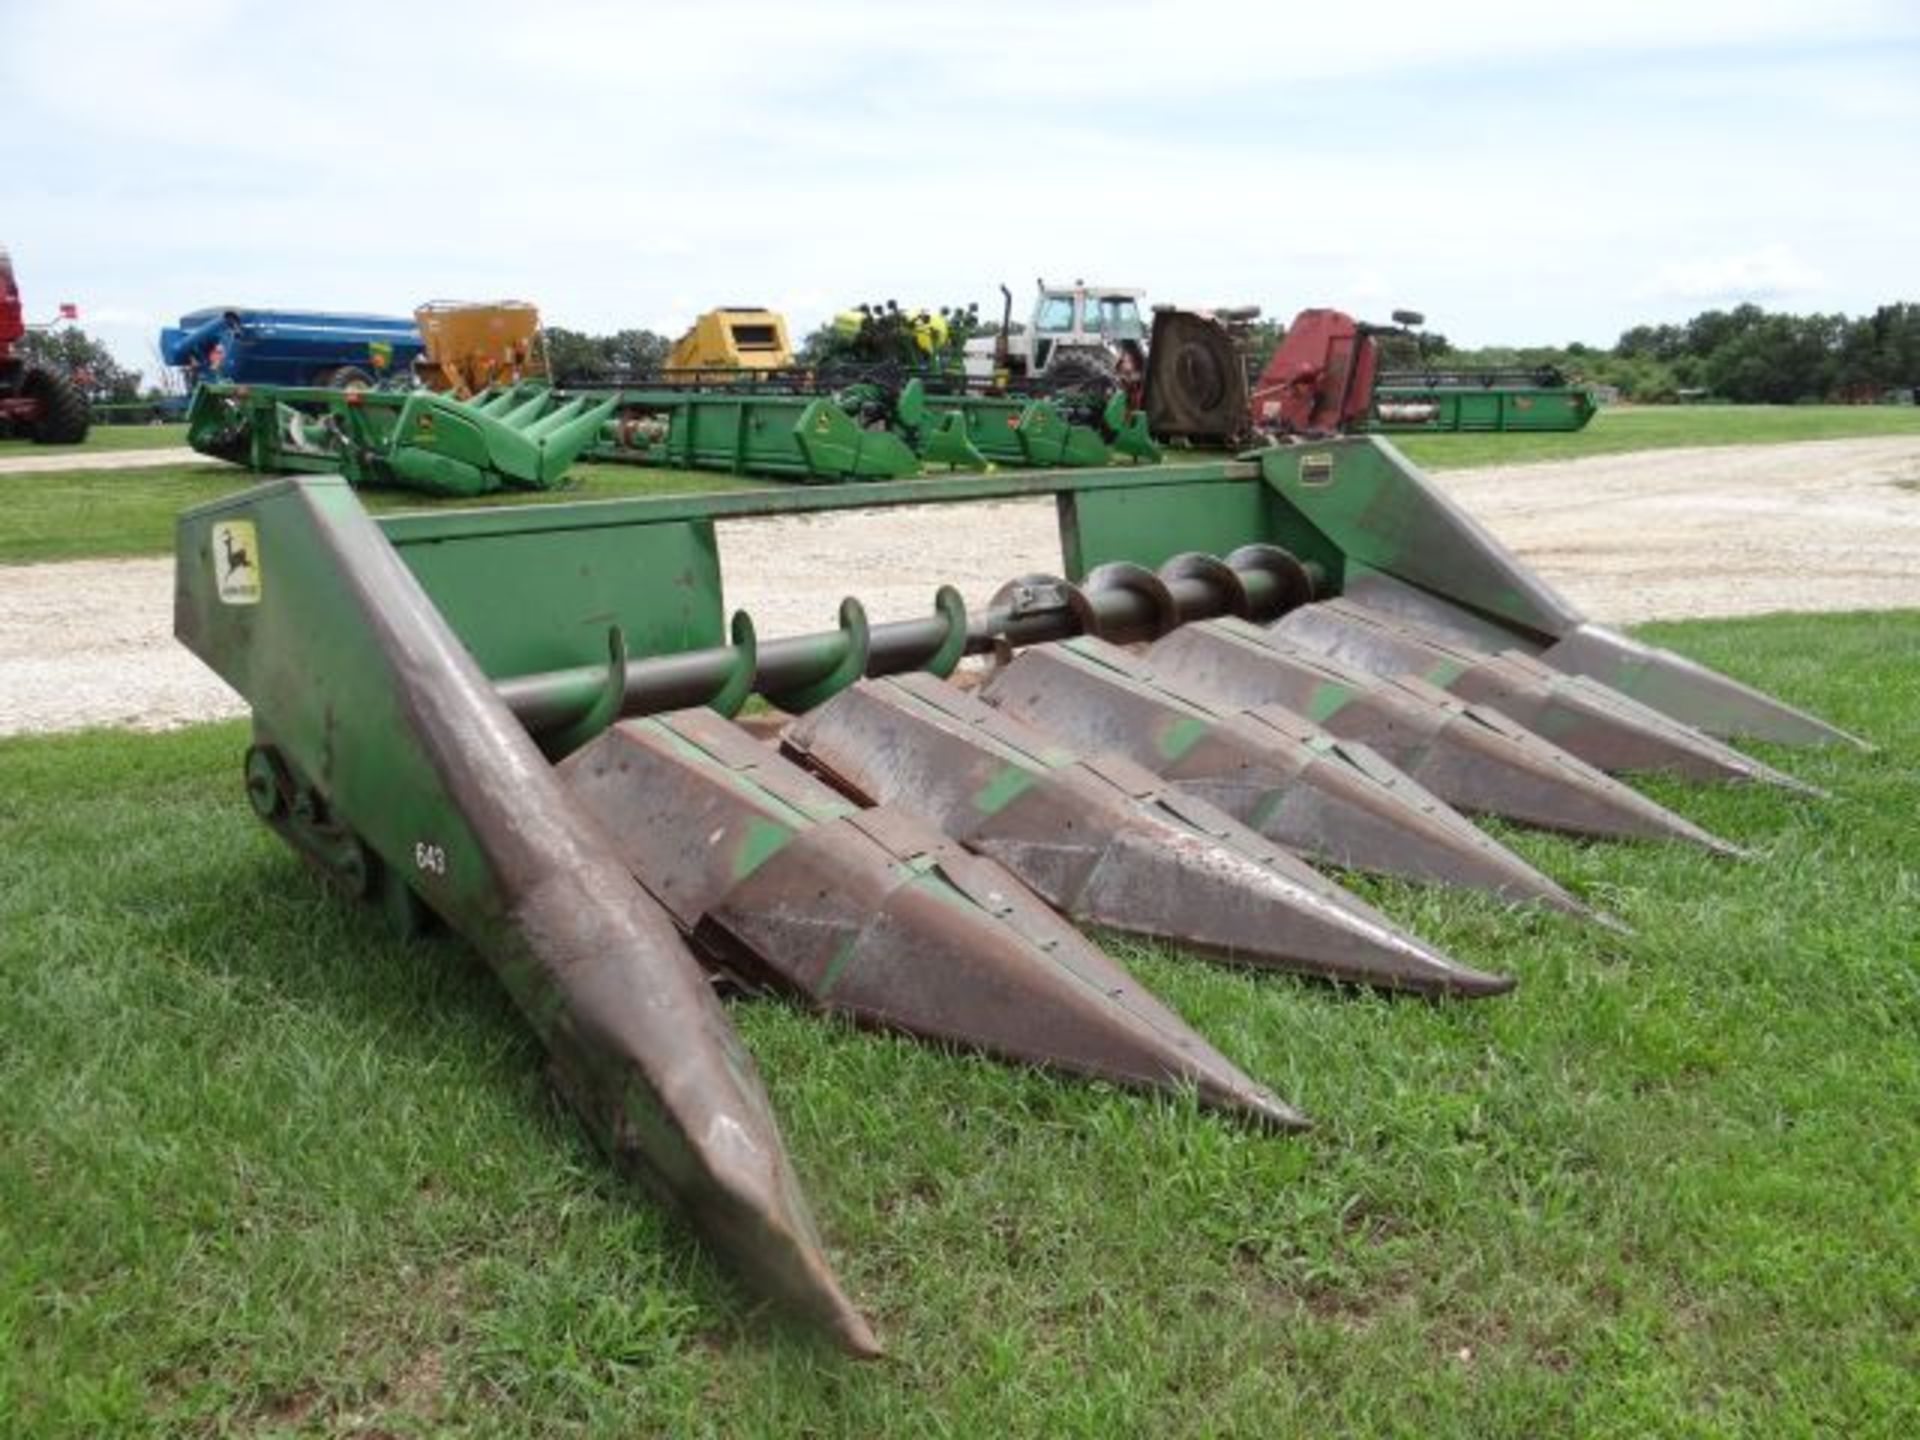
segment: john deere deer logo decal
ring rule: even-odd
[[[252,521],[216,522],[212,529],[213,563],[217,592],[224,603],[238,605],[258,604],[262,589],[255,525]]]
[[[234,572],[242,568],[253,569],[251,559],[247,550],[236,543],[233,532],[229,529],[221,532],[220,537],[224,552],[227,578],[231,578]]]

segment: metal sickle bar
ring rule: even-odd
[[[731,645],[629,660],[617,630],[610,635],[610,664],[507,677],[496,682],[498,696],[551,755],[568,753],[620,718],[704,706],[731,716],[755,692],[789,710],[806,710],[860,679],[920,670],[944,678],[964,655],[1084,635],[1121,643],[1155,639],[1190,621],[1220,616],[1269,621],[1313,598],[1315,574],[1286,550],[1267,544],[1250,544],[1221,557],[1198,553],[1176,555],[1156,571],[1124,562],[1096,567],[1080,585],[1046,574],[1022,577],[1003,586],[984,613],[970,615],[957,590],[940,587],[933,616],[872,625],[855,598],[842,601],[839,630],[759,642],[744,611],[734,615]]]

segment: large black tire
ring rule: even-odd
[[[319,382],[324,385],[340,389],[373,389],[376,383],[373,375],[358,366],[344,365],[326,372]]]
[[[38,415],[23,427],[29,438],[37,444],[68,445],[83,443],[90,428],[90,412],[85,398],[63,373],[39,367],[31,367],[24,373],[20,393],[38,402]]]
[[[1058,390],[1076,389],[1097,391],[1104,395],[1119,385],[1120,377],[1117,362],[1106,352],[1088,349],[1074,349],[1061,354],[1048,365],[1044,373],[1048,388]]]

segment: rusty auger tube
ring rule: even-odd
[[[863,1022],[1143,1089],[1193,1088],[1200,1103],[1276,1130],[1304,1129],[1305,1119],[1243,1073],[997,864],[968,854],[935,829],[897,808],[862,809],[711,710],[692,710],[622,723],[561,764],[565,784],[600,821],[631,871],[667,907],[698,949],[721,969]]]
[[[1146,657],[1154,673],[1228,704],[1252,708],[1274,703],[1307,715],[1335,734],[1366,743],[1455,807],[1583,836],[1679,839],[1727,856],[1740,853],[1730,845],[1494,711],[1469,705],[1415,678],[1384,679],[1290,647],[1264,627],[1228,620],[1186,625],[1152,646]]]
[[[1701,781],[1756,782],[1815,794],[1814,788],[1588,677],[1563,673],[1515,649],[1492,655],[1450,643],[1443,635],[1343,599],[1301,606],[1268,627],[1281,640],[1381,676],[1414,675],[1470,703],[1489,706],[1596,767],[1609,772],[1661,772]]]
[[[1200,799],[1210,802],[1263,836],[1305,857],[1357,870],[1486,890],[1510,900],[1538,902],[1574,915],[1591,915],[1586,906],[1367,747],[1339,740],[1279,706],[1218,709],[1205,695],[1163,682],[1145,662],[1104,641],[1082,638],[1028,649],[991,675],[979,693],[983,701],[1087,754],[1118,753]]]
[[[966,847],[1000,862],[1063,913],[1077,920],[1172,943],[1241,963],[1430,994],[1489,995],[1509,989],[1512,981],[1460,966],[1219,811],[1117,757],[1085,759],[932,676],[913,675],[860,682],[789,725],[783,740],[788,749],[849,793],[871,803],[908,808]]]
[[[941,586],[931,616],[872,625],[856,599],[842,602],[838,630],[758,642],[745,614],[735,615],[732,645],[621,661],[617,680],[601,665],[501,678],[496,686],[506,707],[536,736],[562,735],[598,709],[613,718],[705,706],[729,713],[754,692],[790,710],[805,709],[856,679],[919,671],[945,677],[965,655],[1083,634],[1123,641],[1150,639],[1190,620],[1214,615],[1267,620],[1311,596],[1309,574],[1289,552],[1267,544],[1249,544],[1222,558],[1194,553],[1177,555],[1157,570],[1119,563],[1098,567],[1079,585],[1048,575],[1026,576],[1003,587],[987,610],[970,615],[957,590]]]

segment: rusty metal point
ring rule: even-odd
[[[1496,994],[1507,982],[1461,966],[1230,817],[1117,756],[1087,757],[930,676],[912,675],[860,682],[788,727],[788,750],[863,802],[909,808],[959,843],[1000,862],[1072,919],[1182,946],[1229,961],[1396,989],[1465,995]]]
[[[1413,622],[1456,643],[1489,653],[1520,646],[1557,671],[1586,676],[1659,711],[1674,720],[1721,739],[1751,739],[1791,745],[1847,744],[1868,752],[1874,748],[1869,742],[1809,713],[1677,653],[1619,633],[1559,607],[1560,613],[1537,634],[1518,632],[1423,587],[1378,571],[1349,576],[1344,594],[1375,612]]]
[[[720,968],[868,1024],[1141,1089],[1194,1089],[1201,1104],[1280,1131],[1305,1128],[1304,1117],[1248,1077],[1003,868],[966,850],[899,807],[861,808],[710,710],[694,710],[623,723],[565,762],[560,770],[572,792],[599,821],[635,878],[660,900],[703,955]]]
[[[1157,674],[1149,662],[1104,642],[1085,638],[1031,648],[992,676],[979,693],[989,705],[1088,753],[1115,753],[1143,766],[1188,794],[1217,806],[1264,837],[1304,857],[1356,870],[1474,888],[1584,916],[1588,907],[1365,745],[1338,739],[1278,704],[1242,710]]]
[[[1471,705],[1417,678],[1384,679],[1300,648],[1269,629],[1230,619],[1187,625],[1154,646],[1148,656],[1157,673],[1171,676],[1225,702],[1249,706],[1276,704],[1303,710],[1333,733],[1371,746],[1449,803],[1467,812],[1501,815],[1522,823],[1571,834],[1607,838],[1654,838],[1686,841],[1720,855],[1737,855],[1736,848],[1495,711]]]
[[[1290,643],[1380,677],[1417,677],[1471,704],[1489,706],[1584,761],[1608,773],[1659,772],[1699,781],[1761,783],[1806,793],[1819,791],[1721,741],[1585,676],[1567,674],[1513,649],[1493,655],[1450,642],[1443,634],[1349,600],[1335,599],[1297,608],[1268,627]]]

